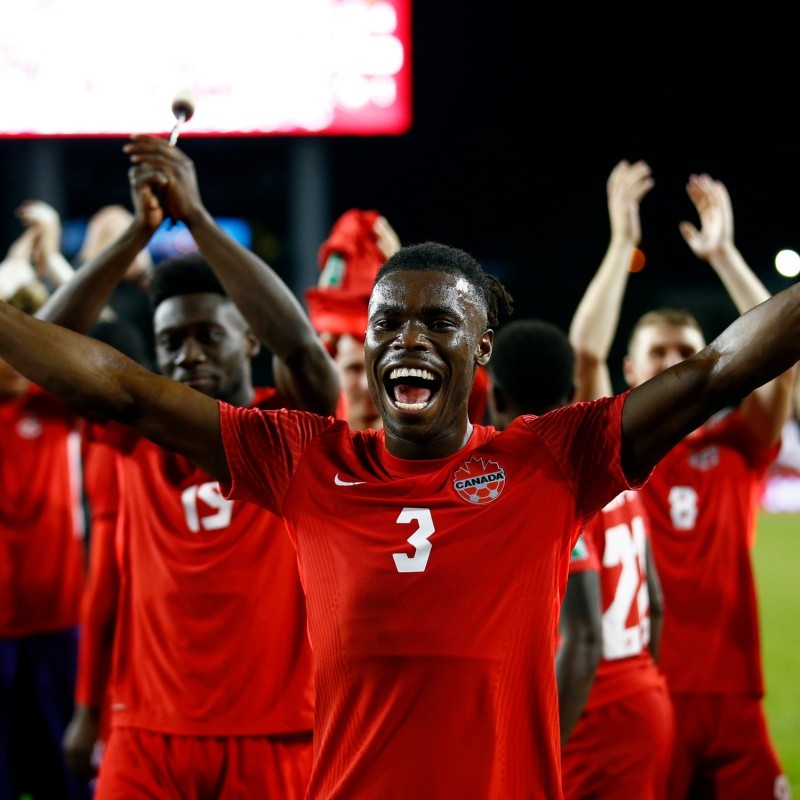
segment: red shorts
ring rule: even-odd
[[[93,800],[143,800],[155,797],[165,800],[249,800],[254,797],[266,800],[303,800],[310,776],[312,761],[312,733],[277,736],[192,737],[158,733],[142,729],[119,727],[112,730],[105,748]]]
[[[743,695],[717,695],[676,693],[672,696],[676,722],[676,737],[673,764],[671,768],[668,797],[674,800],[723,798],[727,800],[790,800],[790,789],[769,736],[761,700]]]
[[[562,782],[565,800],[590,797],[596,800],[632,800],[661,800],[665,796],[667,775],[674,734],[674,722],[671,704],[666,688],[653,687],[583,713],[562,751]]]

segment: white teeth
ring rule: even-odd
[[[415,368],[395,368],[390,374],[390,379],[392,380],[410,377],[420,378],[426,380],[434,381],[435,377],[428,370]]]
[[[402,410],[422,410],[427,407],[428,403],[427,402],[411,403],[407,403],[396,401],[395,403],[396,407]]]

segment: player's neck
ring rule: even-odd
[[[398,458],[410,460],[428,460],[444,458],[456,453],[465,447],[472,435],[473,429],[472,423],[468,421],[465,426],[430,439],[422,436],[418,439],[411,438],[406,432],[401,437],[384,426],[386,447],[390,454]]]

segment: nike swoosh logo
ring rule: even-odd
[[[339,478],[338,471],[334,478],[335,485],[340,486],[352,486],[366,483],[364,481],[345,481]]]

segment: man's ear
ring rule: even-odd
[[[480,366],[486,366],[490,359],[493,345],[494,331],[490,329],[487,329],[482,336],[478,343],[475,353],[475,361]]]
[[[246,334],[247,348],[248,357],[252,358],[256,357],[260,353],[261,347],[261,342],[253,332],[248,330]]]
[[[622,370],[623,368],[623,374],[626,384],[630,387],[634,386],[633,379],[633,369],[632,360],[628,354],[623,357]]]
[[[567,405],[575,402],[577,394],[578,388],[577,381],[573,380],[572,388],[572,392],[565,405]]]

